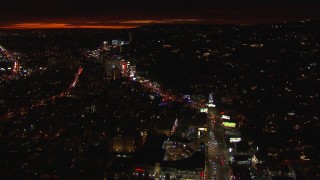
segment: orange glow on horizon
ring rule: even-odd
[[[205,19],[192,19],[186,18],[188,19],[158,19],[160,20],[154,19],[149,19],[131,20],[119,21],[119,23],[124,24],[162,24],[179,23],[185,23],[200,22],[204,20]]]
[[[119,25],[87,25],[89,24],[81,25],[75,25],[63,23],[16,23],[18,24],[14,24],[0,27],[0,29],[75,29],[73,28],[79,29],[83,28],[84,29],[124,29],[135,28],[139,26]]]

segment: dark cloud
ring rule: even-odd
[[[89,22],[97,22],[103,24],[118,25],[118,22],[128,21],[149,20],[152,22],[158,22],[165,21],[169,19],[201,19],[201,22],[212,23],[262,23],[277,22],[320,17],[320,2],[311,0],[307,1],[283,0],[233,0],[89,0],[1,0],[0,22],[0,26],[21,23],[54,23],[85,24]]]

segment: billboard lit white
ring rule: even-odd
[[[236,137],[235,139],[235,137],[231,137],[230,139],[230,143],[240,142],[241,140],[241,138],[240,137]]]
[[[208,108],[200,108],[200,112],[203,113],[208,113]]]
[[[223,114],[221,118],[224,119],[230,120],[230,116],[224,115]]]

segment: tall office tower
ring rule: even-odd
[[[207,107],[215,107],[216,106],[215,103],[214,99],[213,95],[214,97],[213,93],[210,93],[209,95]]]
[[[105,70],[106,73],[108,78],[112,79],[116,79],[120,77],[121,75],[121,66],[120,66],[121,64],[120,59],[122,58],[115,56],[112,57],[108,56],[109,57],[105,58],[104,62]]]
[[[208,103],[211,104],[213,103],[213,93],[210,93],[209,96]]]
[[[110,77],[114,80],[119,79],[121,76],[121,70],[118,66],[114,66],[114,68],[112,69],[111,76],[113,77]]]
[[[129,75],[131,80],[136,80],[136,66],[134,65],[130,65],[129,70],[130,68],[129,74],[131,75]]]
[[[126,61],[125,60],[121,60],[120,63],[121,68],[121,72],[122,76],[127,77],[128,75],[128,65]]]
[[[133,32],[129,32],[129,40],[128,38],[129,43],[131,43],[133,38],[132,33]]]
[[[107,41],[105,41],[101,44],[99,54],[99,62],[102,62],[103,63],[110,53],[110,49]]]
[[[109,49],[109,45],[108,41],[104,41],[102,44],[101,49],[107,51],[111,50]]]

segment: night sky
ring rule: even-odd
[[[147,24],[166,23],[187,23],[210,24],[252,24],[279,23],[279,22],[320,18],[320,0],[306,0],[302,1],[292,0],[196,0],[0,0],[1,5],[0,16],[0,27],[3,28],[117,28],[115,29],[136,27]]]

